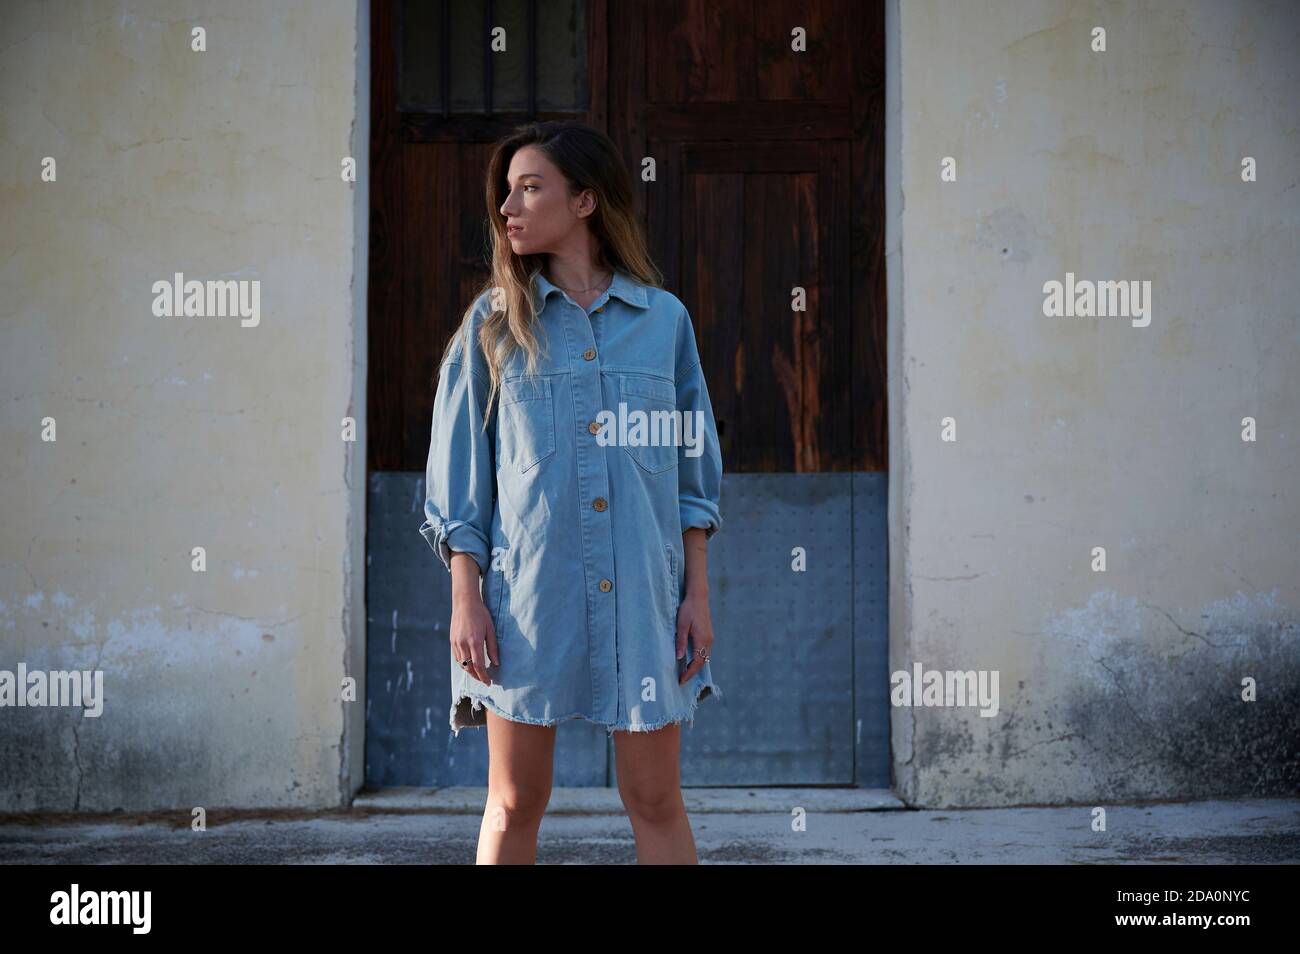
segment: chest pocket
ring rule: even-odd
[[[676,467],[681,436],[676,412],[676,389],[667,381],[640,375],[619,375],[620,400],[626,403],[628,417],[628,441],[622,447],[641,468],[652,474],[662,473]],[[644,426],[638,429],[632,416],[636,410],[645,413]]]
[[[556,451],[552,383],[548,376],[534,379],[522,378],[503,381],[501,385],[500,422],[502,460],[522,473],[527,472]]]

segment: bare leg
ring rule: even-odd
[[[634,830],[638,864],[698,864],[696,849],[680,790],[680,724],[673,724],[652,732],[615,731],[616,769],[619,792]]]
[[[488,798],[480,833],[477,854],[477,864],[535,864],[538,832],[551,794],[556,726],[539,726],[512,722],[487,711],[487,723],[489,754]]]

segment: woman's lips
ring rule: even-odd
[[[508,234],[517,234],[523,230],[523,226],[508,226]]]

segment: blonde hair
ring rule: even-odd
[[[489,409],[499,389],[501,365],[515,347],[526,352],[526,374],[536,374],[539,348],[536,332],[538,320],[533,298],[534,278],[545,263],[545,254],[517,256],[508,241],[505,218],[499,211],[508,194],[507,173],[514,154],[526,145],[537,148],[564,174],[571,197],[588,188],[597,195],[596,209],[585,219],[596,243],[596,268],[622,270],[647,286],[662,287],[662,276],[649,255],[643,230],[637,217],[631,179],[615,144],[602,132],[577,121],[554,121],[523,124],[496,146],[486,169],[486,199],[491,249],[491,274],[464,312],[457,330],[444,349],[444,361],[457,340],[467,335],[478,298],[487,292],[490,310],[479,327],[478,342],[490,373]],[[491,307],[500,302],[503,311]],[[491,413],[484,414],[484,427]]]

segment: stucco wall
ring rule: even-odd
[[[82,3],[27,0],[7,3],[0,21],[0,313],[0,478],[5,488],[0,549],[0,669],[98,669],[105,672],[103,714],[93,719],[77,708],[0,709],[0,810],[337,805],[360,780],[361,705],[341,702],[341,680],[358,669],[364,621],[360,582],[364,474],[363,331],[364,202],[340,174],[345,156],[365,164],[366,130],[358,120],[358,37],[365,25],[356,0]],[[157,317],[152,286],[178,272],[189,279],[260,281],[260,323],[247,327],[236,317]],[[341,420],[350,414],[359,422],[355,444],[343,441]],[[191,570],[193,547],[206,549],[206,572]],[[195,26],[206,28],[206,53],[191,50]],[[56,160],[57,181],[41,181],[44,157]],[[46,417],[55,419],[57,441],[41,440]]]
[[[891,669],[999,670],[999,715],[954,708],[893,708],[897,792],[918,805],[967,805],[1295,791],[1300,672],[1297,656],[1297,229],[1297,8],[1283,4],[906,3],[889,5],[889,268],[891,396]],[[365,230],[363,196],[339,175],[342,157],[355,156],[365,182],[365,5],[343,0],[230,1],[214,16],[206,4],[11,2],[0,20],[0,432],[5,500],[0,528],[0,669],[100,669],[106,674],[103,716],[72,709],[6,710],[0,720],[0,810],[338,804],[361,780],[362,705],[340,702],[340,680],[362,671]],[[1088,280],[1150,280],[1152,323],[1044,317],[1042,284],[1070,273]],[[152,283],[185,277],[261,281],[261,320],[154,316]],[[207,27],[207,53],[190,51],[194,25]],[[1258,160],[1258,182],[1241,182],[1240,159]],[[1242,678],[1258,680],[1258,702],[1240,702]],[[1095,25],[1107,27],[1107,53],[1089,50]],[[957,182],[940,182],[942,157],[957,159]],[[1241,442],[1244,416],[1258,420],[1259,441]],[[356,417],[356,443],[341,440],[341,418]],[[1107,548],[1106,573],[1090,569],[1094,546]],[[206,548],[207,572],[191,570],[192,547]],[[57,182],[41,181],[44,157],[57,160]],[[957,441],[941,441],[942,418],[955,419]],[[44,417],[57,421],[57,442],[41,440]]]
[[[1300,189],[1297,185],[1300,7],[1292,3],[1169,2],[1134,4],[1075,2],[950,3],[906,0],[891,9],[890,287],[891,345],[891,669],[999,670],[1000,714],[987,719],[971,708],[896,707],[892,727],[897,792],[918,805],[937,806],[1280,793],[1300,789],[1300,710],[1298,509]],[[1043,285],[1069,272],[1078,279],[1151,281],[1151,322],[1144,328],[1124,319],[1045,317]],[[940,162],[949,155],[957,162],[957,181],[940,181]],[[1093,26],[1106,28],[1107,52],[1091,51]],[[1241,159],[1258,163],[1258,182],[1242,182]],[[1257,420],[1258,441],[1242,442],[1244,417]],[[1257,702],[1241,701],[1246,676],[1257,680]],[[1092,570],[1094,546],[1106,548],[1106,572]],[[946,417],[955,419],[956,441],[941,440]]]

